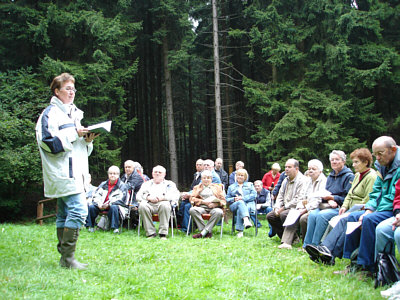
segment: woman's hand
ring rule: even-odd
[[[88,133],[84,135],[85,141],[89,143],[90,142],[91,142],[97,137],[101,134],[97,133],[99,134],[93,133]]]
[[[339,215],[340,215],[346,212],[348,210],[344,207],[341,207],[339,211]]]

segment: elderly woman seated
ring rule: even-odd
[[[193,238],[212,238],[212,229],[221,219],[223,215],[223,211],[222,209],[226,204],[224,192],[221,184],[212,183],[212,179],[213,175],[211,171],[206,170],[201,173],[201,183],[195,186],[190,197],[190,202],[193,207],[189,211],[192,218],[193,218],[200,233],[193,235]],[[210,214],[211,216],[206,225],[201,214]]]
[[[309,244],[315,245],[319,245],[327,227],[330,219],[339,214],[339,209],[343,202],[351,186],[354,176],[353,172],[345,165],[346,161],[346,155],[343,151],[337,150],[333,150],[329,155],[332,171],[327,178],[326,189],[330,194],[330,195],[322,197],[322,203],[320,203],[319,207],[311,212],[308,217],[307,232],[304,241],[303,247]]]
[[[304,241],[307,230],[307,222],[309,213],[319,207],[319,205],[321,202],[321,198],[318,194],[318,192],[326,190],[325,189],[327,179],[323,172],[323,165],[321,161],[317,159],[313,159],[308,162],[308,168],[307,175],[309,178],[307,182],[305,195],[306,199],[298,203],[297,208],[301,210],[301,215],[299,223],[300,223],[301,235]]]
[[[248,175],[247,171],[244,169],[240,169],[236,171],[236,182],[230,185],[228,189],[227,196],[227,202],[229,203],[229,207],[232,212],[236,214],[236,229],[238,232],[237,237],[239,238],[243,237],[243,228],[250,228],[252,225],[249,219],[250,214],[255,214],[255,201],[257,194],[252,182],[246,182]]]
[[[345,240],[348,216],[346,212],[358,210],[364,207],[364,205],[369,199],[369,195],[372,191],[373,186],[377,175],[375,171],[370,168],[373,160],[372,154],[370,152],[367,148],[361,148],[353,151],[350,155],[353,162],[354,170],[357,172],[354,179],[350,190],[347,195],[339,212],[339,220],[332,230],[320,245],[306,245],[305,248],[310,255],[310,259],[316,262],[322,262],[328,265],[333,265],[335,262],[335,257],[342,258]]]

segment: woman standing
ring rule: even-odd
[[[76,93],[74,77],[66,72],[54,78],[50,86],[53,95],[49,106],[41,113],[36,126],[36,136],[42,161],[44,189],[45,196],[51,198],[57,198],[58,212],[56,222],[58,242],[57,248],[61,255],[60,266],[75,269],[85,269],[87,265],[79,262],[75,259],[74,255],[80,227],[84,224],[88,213],[84,188],[88,181],[88,158],[93,148],[92,141],[97,135],[89,133],[88,129],[81,126],[81,122],[84,113],[73,104]]]

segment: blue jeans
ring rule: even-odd
[[[69,228],[78,229],[85,223],[87,214],[88,214],[88,210],[85,198],[85,193],[80,193],[82,194],[77,194],[61,197],[57,199],[57,203],[58,209],[56,220],[56,228],[62,228],[66,227]]]
[[[311,211],[308,217],[307,228],[307,232],[304,241],[303,248],[308,244],[319,245],[328,225],[330,219],[338,214],[340,208],[330,209],[319,210],[318,208],[312,211]]]
[[[234,202],[229,206],[230,210],[234,213],[236,213],[236,222],[235,229],[238,231],[244,231],[243,218],[248,217],[250,216],[249,212],[249,208],[248,208],[243,200],[239,200],[241,201]]]
[[[181,229],[183,232],[187,232],[187,229],[189,225],[189,219],[190,215],[189,211],[192,206],[188,199],[181,201],[179,208],[179,213],[182,217],[181,225]],[[189,228],[189,232],[191,232],[191,229],[193,228]]]
[[[271,210],[272,212],[272,207],[262,207],[261,209],[257,210],[257,214],[265,214],[265,215],[269,213]],[[250,214],[250,217],[254,224],[254,225],[258,227],[258,228],[261,227],[261,223],[258,221],[258,217],[257,220],[257,225],[256,222],[255,214]]]
[[[119,225],[119,206],[117,205],[110,205],[108,212],[107,210],[107,215],[110,221],[110,228],[113,229],[118,229]],[[89,208],[88,226],[93,228],[96,224],[95,225],[95,220],[98,215],[100,211],[100,209],[96,206],[92,204],[92,205],[89,206]]]
[[[367,267],[368,269],[373,270],[375,259],[374,261],[375,247],[375,234],[377,225],[381,222],[393,216],[393,211],[382,211],[380,212],[374,212],[364,216],[362,222],[362,229],[358,228],[351,233],[346,235],[344,249],[343,257],[350,259],[352,252],[359,247],[359,251],[357,259],[357,264],[363,266]],[[348,222],[358,222],[359,218],[366,211],[357,211],[350,214],[348,218]]]
[[[378,253],[390,252],[395,255],[395,247],[393,244],[394,242],[396,244],[399,251],[400,251],[400,227],[396,227],[394,231],[392,229],[392,224],[395,220],[395,216],[385,220],[378,224],[376,228],[376,232],[375,255],[375,260],[376,260]],[[389,245],[386,248],[387,243],[392,243],[393,247]]]

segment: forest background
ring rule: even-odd
[[[65,71],[75,75],[77,92],[75,102],[85,113],[84,126],[107,120],[113,120],[112,134],[101,135],[94,143],[94,150],[89,160],[94,185],[105,179],[107,168],[113,164],[121,166],[125,159],[139,161],[149,175],[154,164],[165,165],[169,173],[171,149],[169,143],[172,128],[176,146],[172,154],[176,156],[178,185],[183,190],[191,183],[196,158],[216,158],[216,145],[211,1],[193,0],[128,0],[108,1],[92,0],[56,1],[0,0],[0,213],[0,222],[34,217],[37,200],[43,198],[41,163],[35,140],[35,123],[40,113],[48,104],[51,96],[49,85],[53,77]],[[328,154],[335,148],[349,153],[358,147],[369,147],[377,136],[385,134],[400,140],[400,117],[397,112],[400,98],[400,1],[392,0],[314,0],[300,1],[227,0],[217,1],[218,13],[224,166],[228,172],[237,160],[244,161],[252,179],[260,179],[274,161],[282,165],[288,157],[299,159],[303,172],[309,159],[320,158],[329,169]]]

